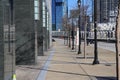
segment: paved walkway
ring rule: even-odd
[[[77,52],[73,51],[69,48],[66,46],[64,46],[64,41],[59,39],[54,39],[57,41],[53,43],[53,48],[51,52],[50,50],[50,54],[39,74],[37,80],[117,80],[115,79],[116,75],[116,69],[115,54],[114,52],[99,48],[98,50],[99,56],[99,58],[100,64],[96,65],[92,65],[93,62],[94,50],[92,46],[87,46],[86,49],[86,59],[84,59],[83,50],[83,43],[82,46],[82,54],[78,55],[77,56]]]
[[[54,39],[57,41],[53,43],[53,48],[47,52],[45,52],[45,56],[38,56],[38,61],[37,65],[23,65],[19,66],[19,64],[16,68],[17,80],[116,80],[116,67],[115,56],[115,52],[109,51],[105,49],[99,48],[98,51],[100,64],[96,65],[92,65],[93,61],[94,52],[94,48],[91,46],[87,46],[86,49],[86,59],[84,59],[84,48],[83,43],[81,48],[82,50],[82,54],[78,55],[77,56],[77,52],[73,51],[67,46],[64,45],[64,41],[60,39]]]

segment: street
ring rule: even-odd
[[[98,42],[98,47],[101,48],[111,51],[116,52],[115,45],[115,43],[111,43],[103,42]]]
[[[98,47],[104,49],[111,51],[116,52],[115,45],[115,43],[102,42],[98,42]],[[94,46],[94,44],[90,44],[90,46]]]

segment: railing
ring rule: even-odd
[[[115,40],[115,31],[98,31],[97,34],[97,39],[106,40],[110,39],[111,40]],[[87,36],[87,39],[94,39],[94,32],[86,32]],[[83,40],[84,38],[84,31],[81,31],[81,34]]]
[[[97,39],[100,40],[111,40],[115,41],[116,40],[115,37],[115,31],[109,31],[105,30],[107,31],[97,31]],[[60,31],[53,31],[52,34],[53,37],[67,37],[68,33],[63,31],[58,32]],[[91,31],[87,31],[87,33],[86,31],[87,37],[86,35],[87,39],[94,39],[94,31],[90,32]],[[83,31],[81,31],[81,39],[84,39],[84,34],[85,32]],[[76,32],[75,35],[76,37]]]

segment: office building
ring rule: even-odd
[[[98,17],[97,15],[98,20],[97,18],[98,22],[99,23],[110,23],[108,22],[112,23],[116,22],[117,11],[118,1],[119,0],[97,0],[97,11],[98,9],[97,13]]]
[[[66,0],[52,0],[52,30],[54,31],[63,30],[62,21],[63,16],[66,14],[67,14],[68,6],[68,1]]]

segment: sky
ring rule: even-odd
[[[79,0],[68,0],[68,10],[69,10],[77,8],[77,1]],[[92,9],[91,11],[92,7],[92,5],[91,0],[81,0],[81,4],[85,3],[83,4],[85,5],[89,5],[89,9],[88,12],[89,10],[88,14],[91,14]]]
[[[77,0],[68,0],[68,8],[69,10],[77,7]]]
[[[70,14],[70,10],[76,8],[77,8],[77,0],[68,0],[68,14]]]

